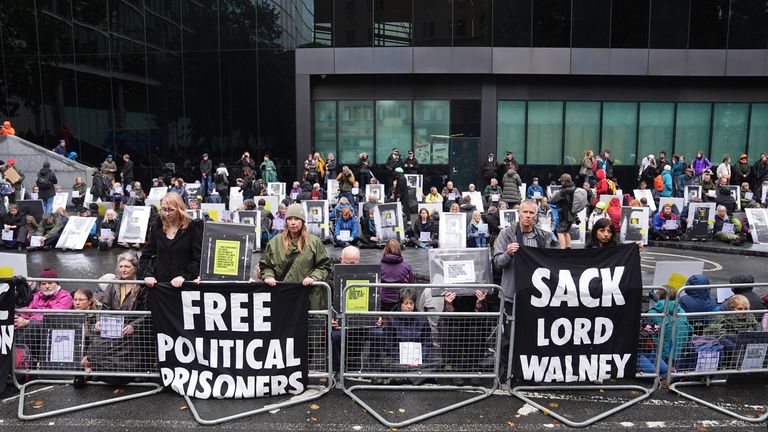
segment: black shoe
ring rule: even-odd
[[[85,387],[87,381],[87,377],[85,376],[76,376],[73,380],[73,384],[72,384],[74,388],[79,389]]]
[[[54,249],[55,248],[51,245],[46,245],[48,246],[44,246],[43,249],[45,251],[50,251]]]

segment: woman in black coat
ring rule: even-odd
[[[187,280],[193,280],[199,277],[202,237],[202,222],[191,220],[186,212],[182,198],[176,193],[170,192],[161,201],[161,215],[159,220],[152,229],[147,243],[142,250],[140,262],[141,275],[147,286],[151,288],[158,282],[170,282],[172,286],[179,288]]]

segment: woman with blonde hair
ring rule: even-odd
[[[283,231],[270,240],[261,256],[259,266],[263,280],[268,286],[275,286],[278,281],[285,281],[300,282],[305,286],[311,286],[314,282],[326,280],[331,270],[331,262],[320,239],[308,231],[304,209],[300,204],[292,204],[287,207],[285,227]],[[310,308],[322,307],[323,291],[314,289],[310,296]]]
[[[185,210],[184,202],[179,194],[170,192],[160,200],[160,217],[150,232],[147,243],[142,250],[140,261],[140,273],[149,289],[159,282],[170,282],[172,286],[179,288],[185,281],[197,279],[199,275],[200,260],[202,239],[202,222],[190,219]]]

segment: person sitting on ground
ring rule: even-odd
[[[714,232],[714,239],[720,241],[728,243],[735,246],[741,246],[745,241],[745,237],[740,234],[742,226],[741,227],[741,222],[738,218],[729,216],[725,206],[719,205],[717,209],[715,217]]]
[[[413,235],[410,240],[416,247],[424,249],[430,249],[438,246],[437,231],[434,221],[426,208],[421,208],[419,211],[418,216],[413,226]]]
[[[335,220],[341,216],[341,213],[344,208],[349,208],[353,212],[353,216],[356,213],[354,208],[351,205],[347,197],[341,197],[338,203],[334,208],[329,214],[329,220]]]
[[[389,310],[407,313],[412,316],[397,315],[379,319],[376,325],[384,330],[382,338],[373,338],[374,347],[385,345],[387,360],[383,363],[388,372],[428,372],[434,366],[430,360],[430,354],[432,345],[430,324],[424,315],[414,314],[418,297],[417,292],[411,288],[404,288],[396,292],[397,300],[394,306]],[[421,362],[410,359],[408,363],[403,363],[400,353],[400,347],[402,343],[420,344]],[[424,382],[426,378],[415,377],[411,378],[393,378],[388,384],[406,384],[419,385]],[[374,343],[378,339],[380,344]]]
[[[489,326],[487,321],[468,317],[455,317],[445,316],[439,323],[441,339],[440,346],[445,357],[446,367],[450,364],[450,373],[471,373],[484,361],[486,348],[486,341],[493,329]],[[460,312],[475,312],[479,313],[489,311],[486,299],[487,291],[478,289],[471,295],[459,295],[453,291],[445,291],[443,311],[447,313]],[[459,386],[464,385],[464,378],[453,378],[452,383]],[[482,382],[477,378],[471,378],[470,385],[479,386]]]
[[[2,246],[9,249],[20,247],[20,245],[24,245],[26,238],[26,230],[25,217],[19,210],[17,204],[11,204],[9,207],[8,213],[2,216],[2,227],[4,232],[4,236],[10,237],[10,239],[3,239]]]
[[[272,230],[271,237],[273,237],[280,233],[285,228],[287,205],[281,202],[278,206],[278,212],[274,217],[272,221]]]
[[[594,209],[590,215],[587,222],[587,233],[591,232],[595,222],[600,219],[610,219],[610,217],[605,211],[607,204],[606,202],[597,202]]]
[[[100,336],[95,336],[91,342],[86,356],[82,359],[81,363],[85,369],[95,371],[104,370],[124,372],[141,372],[143,367],[148,366],[149,360],[135,354],[146,348],[140,345],[141,341],[149,337],[149,327],[144,316],[128,316],[104,315],[99,322],[95,323],[94,330]],[[102,302],[104,309],[116,311],[148,311],[148,288],[142,284],[126,283],[120,284],[109,284],[102,296]],[[135,251],[127,251],[119,255],[117,259],[117,279],[124,281],[130,281],[137,280],[139,264],[139,258]],[[121,317],[123,322],[122,328],[115,334],[101,335],[104,317]],[[120,384],[130,381],[130,378],[110,378],[108,382]],[[76,378],[75,385],[79,384]]]
[[[357,244],[358,238],[358,224],[351,208],[349,207],[344,207],[340,213],[340,217],[335,221],[334,240],[333,238],[334,244],[338,247],[344,247]]]
[[[502,188],[498,186],[498,181],[495,177],[490,179],[490,184],[485,187],[483,194],[483,196],[486,207],[490,207],[498,204],[501,199],[503,192]],[[436,187],[435,190],[436,193]]]
[[[757,332],[762,331],[762,324],[756,319],[754,314],[748,313],[742,314],[718,314],[710,324],[704,330],[705,335],[713,337],[717,339],[725,350],[732,350],[736,343],[738,335],[743,332]],[[727,301],[729,311],[749,311],[751,306],[749,301],[745,296],[737,294],[730,297]]]
[[[97,236],[99,250],[108,250],[113,247],[117,239],[120,226],[120,222],[114,209],[107,209],[104,216],[98,225],[98,229]],[[106,231],[103,230],[109,230],[109,235],[106,235]]]
[[[713,181],[711,173],[707,171],[702,174],[702,179],[700,184],[702,189],[702,198],[704,202],[715,202],[717,197],[717,184]]]
[[[37,231],[35,235],[42,238],[40,244],[30,244],[28,250],[33,251],[43,248],[45,250],[52,250],[55,246],[61,234],[64,225],[60,216],[55,213],[44,213],[38,225]]]
[[[672,358],[676,364],[689,342],[693,329],[686,316],[680,315],[685,311],[676,300],[676,290],[668,285],[663,287],[667,289],[657,290],[658,301],[648,310],[648,314],[654,314],[649,320],[647,326],[643,330],[652,334],[654,349],[647,352],[639,353],[638,358],[638,371],[649,373],[655,373],[656,348],[659,343],[660,326],[664,323],[664,335],[661,356],[661,374],[666,373],[668,364]],[[677,314],[676,330],[674,343],[671,338],[672,332],[672,320],[664,319],[659,315]],[[666,297],[669,291],[669,298]]]
[[[743,182],[740,187],[740,191],[741,205],[743,209],[748,208],[761,208],[761,206],[755,199],[755,195],[751,190],[748,182]]]
[[[678,219],[672,210],[672,203],[666,203],[662,206],[661,210],[654,215],[651,234],[653,238],[660,240],[671,240],[680,241],[682,233],[680,224]]]
[[[734,294],[738,294],[744,296],[749,302],[750,306],[750,310],[761,310],[767,308],[762,299],[758,294],[753,291],[753,287],[732,287],[731,290]],[[755,282],[754,277],[748,274],[740,274],[730,277],[729,283],[736,284],[751,284]],[[726,311],[730,310],[728,300],[727,300],[720,304],[720,311]]]
[[[474,211],[471,216],[471,220],[467,227],[467,247],[473,247],[480,248],[488,246],[488,240],[490,236],[488,225],[484,223],[481,218],[481,213],[478,211]]]
[[[85,180],[81,177],[76,177],[74,183],[72,187],[72,198],[71,200],[74,207],[77,208],[83,205],[85,198],[87,187]]]
[[[438,193],[437,187],[433,186],[432,186],[429,193],[424,198],[424,202],[427,203],[431,203],[442,202],[443,200],[443,196]]]
[[[540,186],[538,177],[534,177],[532,180],[532,184],[528,186],[526,193],[526,197],[533,200],[538,201],[545,196],[543,188]]]
[[[728,189],[728,185],[723,182],[725,182],[724,178],[719,180],[720,183],[717,189],[717,196],[715,200],[716,205],[720,206],[721,205],[725,207],[729,215],[731,215],[735,212],[737,208],[737,204],[736,200],[731,193],[731,189]]]
[[[685,295],[679,299],[680,306],[688,313],[699,312],[706,312],[719,311],[719,307],[711,297],[711,288],[689,288],[685,290]],[[687,286],[699,286],[710,285],[710,280],[702,274],[689,276],[685,284]]]
[[[379,240],[377,236],[374,219],[375,207],[370,207],[368,211],[366,211],[364,206],[363,212],[363,216],[360,217],[360,225],[359,234],[360,248],[378,248]]]

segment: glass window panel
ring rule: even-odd
[[[768,147],[768,103],[757,103],[752,104],[750,126],[749,146],[750,162],[757,160],[760,152],[765,152]]]
[[[732,12],[729,27],[728,48],[739,49],[763,49],[768,48],[768,5],[765,0],[733,0],[731,4]]]
[[[420,101],[414,101],[414,129],[413,138],[415,158],[422,164],[433,163],[431,156],[432,152],[432,141],[437,140],[444,142],[450,131],[450,103],[446,100],[422,100]]]
[[[368,47],[372,46],[372,26],[373,22],[372,9],[372,2],[369,0],[336,0],[334,10],[334,46],[339,47]]]
[[[650,0],[613,0],[611,8],[611,47],[616,48],[648,48],[649,13]]]
[[[454,0],[453,20],[454,24],[453,44],[456,46],[491,46],[491,11],[492,9],[491,0]]]
[[[218,0],[200,0],[196,1],[186,1],[182,19],[184,24],[183,31],[183,47],[185,52],[196,51],[215,51],[219,48],[218,4]],[[163,32],[160,37],[166,38],[166,31],[169,34],[178,28],[177,21],[169,22],[167,20],[160,18]],[[172,2],[162,2],[165,3],[174,3]]]
[[[392,148],[397,147],[404,158],[407,154],[407,151],[411,149],[412,117],[412,106],[411,101],[389,101],[385,100],[376,102],[376,154],[375,163],[384,164],[391,153]]]
[[[336,145],[337,130],[336,113],[336,101],[314,101],[314,148],[316,152],[320,152],[324,158],[330,153],[337,154]]]
[[[244,2],[237,0],[219,0],[219,25],[221,41],[220,46],[223,50],[230,49],[243,49],[258,48],[259,33],[257,29],[257,8],[269,8],[268,3],[261,3],[257,6],[249,2]],[[265,19],[265,22],[259,22],[258,25],[274,29],[274,23]]]
[[[637,158],[636,152],[637,136],[637,103],[631,102],[605,102],[603,105],[603,113],[602,136],[603,147],[610,149],[612,157],[617,165],[635,165]]]
[[[746,150],[747,131],[747,127],[749,112],[749,105],[746,103],[715,103],[714,108],[712,131],[711,161],[714,165],[715,161],[721,162],[724,155],[730,155],[733,164],[738,160],[738,155]]]
[[[450,127],[450,136],[473,137],[479,137],[481,134],[480,130],[481,120],[481,105],[480,100],[452,100],[450,104],[450,112],[451,116]]]
[[[562,164],[563,103],[559,101],[530,101],[528,105],[528,122],[527,129],[528,135],[526,158],[526,164]]]
[[[494,4],[493,17],[494,15],[493,32],[493,45],[500,47],[527,47],[531,46],[531,18],[532,8],[531,4],[532,0],[508,0],[504,1],[496,1]]]
[[[496,152],[497,161],[505,155],[506,151],[510,151],[514,153],[516,160],[520,163],[525,163],[524,157],[525,149],[525,126],[526,128],[525,116],[526,105],[525,101],[498,101],[497,147]]]
[[[576,165],[580,164],[585,151],[589,149],[597,154],[599,149],[600,135],[600,102],[566,102],[565,137],[565,145],[564,164],[569,165]]]
[[[373,101],[339,101],[339,120],[338,124],[339,130],[339,149],[340,153],[339,160],[343,163],[357,163],[360,153],[367,152],[372,158],[373,152]]]
[[[710,131],[711,111],[711,104],[707,103],[678,103],[677,108],[675,138],[675,153],[685,155],[688,161],[692,161],[698,151],[702,151],[708,155]]]
[[[412,0],[374,0],[374,42],[375,46],[412,46],[412,40],[413,7]]]
[[[609,47],[610,31],[611,5],[611,0],[573,0],[572,7],[572,23],[571,34],[573,47],[594,48]]]
[[[687,48],[688,38],[689,6],[689,0],[651,0],[650,47],[658,49],[682,49]]]
[[[298,2],[299,13],[298,11],[297,33],[299,38],[298,44],[302,47],[320,47],[332,45],[333,23],[333,0],[302,0]]]
[[[639,140],[638,154],[641,158],[651,154],[657,155],[661,151],[665,151],[671,161],[674,132],[674,117],[675,119],[674,103],[660,103],[650,102],[650,103],[640,103]],[[608,144],[604,143],[604,147]]]
[[[570,47],[570,0],[536,0],[533,4],[533,46],[538,47]]]
[[[722,49],[726,47],[726,43],[730,0],[696,0],[691,2],[690,32],[689,41],[689,48],[694,49]]]
[[[451,46],[452,40],[452,0],[417,0],[414,4],[414,45],[419,46]]]

